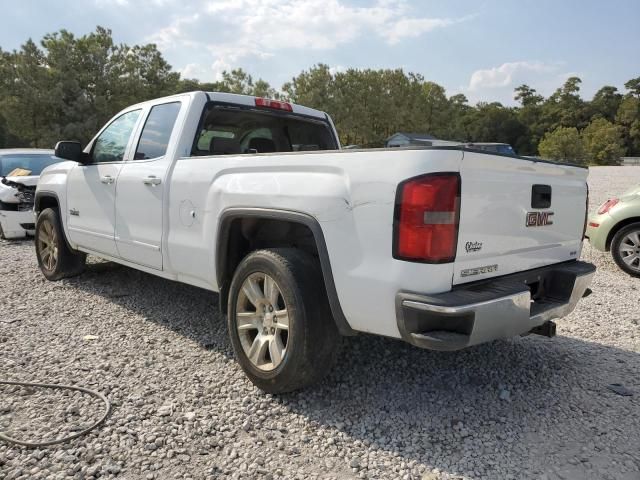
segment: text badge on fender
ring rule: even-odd
[[[554,224],[551,218],[554,214],[554,212],[549,211],[547,212],[527,212],[526,217],[526,227],[533,227],[550,225]]]

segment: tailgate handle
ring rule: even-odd
[[[532,186],[531,203],[531,208],[542,209],[549,208],[551,205],[552,189],[550,185],[536,184]]]

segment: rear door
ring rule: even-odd
[[[163,266],[162,249],[164,203],[167,192],[167,175],[176,149],[170,147],[176,143],[173,138],[177,133],[181,109],[186,109],[186,102],[173,101],[152,106],[147,112],[145,121],[137,140],[132,158],[123,165],[117,182],[115,236],[119,256],[128,261],[160,270]]]
[[[586,208],[588,169],[489,154],[477,153],[465,151],[461,167],[461,196],[459,228],[453,283],[459,284],[531,269],[578,258],[581,250]]]

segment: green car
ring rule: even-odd
[[[640,277],[640,184],[617,198],[611,198],[599,207],[589,218],[585,235],[593,247],[601,251],[611,251],[613,259],[622,270],[631,275]]]

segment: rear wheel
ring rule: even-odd
[[[624,271],[630,275],[640,277],[640,223],[633,223],[622,228],[616,233],[612,240],[611,247],[612,256],[617,265]]]
[[[232,344],[240,365],[251,381],[259,388],[268,393],[283,393],[302,388],[318,381],[330,371],[339,348],[340,336],[331,315],[319,267],[313,257],[296,249],[284,248],[255,251],[248,255],[237,268],[230,287],[228,309],[228,325]]]
[[[60,221],[58,211],[51,208],[47,208],[38,215],[35,228],[35,240],[36,254],[39,266],[44,276],[49,280],[56,280],[80,274],[84,269],[86,258],[86,254],[70,249],[65,240]]]

